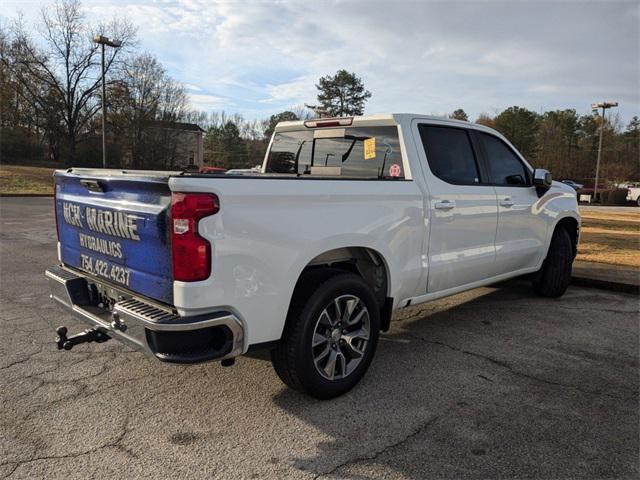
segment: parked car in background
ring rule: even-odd
[[[74,168],[54,172],[59,263],[46,271],[54,299],[93,328],[68,338],[65,326],[58,329],[58,349],[70,349],[78,343],[116,338],[164,362],[191,363],[218,360],[229,366],[235,357],[260,348],[269,350],[276,373],[288,386],[324,400],[345,393],[363,377],[375,353],[379,332],[388,330],[393,311],[529,273],[536,294],[559,298],[567,289],[578,244],[580,220],[574,189],[552,179],[549,171],[532,168],[514,146],[495,130],[472,123],[413,114],[318,119],[278,123],[261,169],[250,174],[206,174],[182,172],[144,172]]]
[[[584,185],[575,182],[575,181],[567,179],[560,181],[563,183],[570,186],[571,187],[576,191],[581,189],[584,188]]]
[[[626,200],[632,202],[636,203],[639,207],[640,205],[640,183],[635,183],[631,184],[627,184],[627,195]]]

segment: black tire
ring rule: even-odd
[[[280,379],[289,387],[319,399],[330,399],[346,393],[358,383],[366,372],[373,358],[377,345],[380,323],[379,306],[370,287],[357,275],[337,269],[320,269],[305,274],[301,279],[294,293],[282,338],[278,345],[271,353],[272,364]],[[330,379],[323,377],[313,359],[318,357],[312,345],[321,314],[332,304],[335,298],[353,296],[362,302],[368,311],[369,331],[368,339],[356,366],[342,378]],[[327,348],[335,348],[327,343]],[[363,307],[358,303],[358,309]]]
[[[571,239],[566,229],[560,227],[554,232],[546,259],[545,259],[541,269],[537,274],[533,282],[534,291],[539,295],[552,298],[556,298],[562,296],[570,284],[572,269],[572,265],[574,257]]]

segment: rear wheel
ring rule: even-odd
[[[556,229],[553,235],[547,256],[540,271],[537,274],[533,282],[534,291],[538,294],[547,297],[559,297],[564,294],[571,280],[572,266],[574,256],[570,237],[566,229],[561,227]]]
[[[329,399],[345,393],[358,383],[370,365],[377,345],[379,326],[379,306],[369,286],[357,275],[336,270],[310,272],[304,276],[296,289],[281,342],[272,352],[272,362],[279,377],[290,387],[321,399]]]

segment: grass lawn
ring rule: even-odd
[[[631,267],[640,268],[640,208],[629,208],[622,211],[608,211],[595,208],[587,208],[581,209],[582,227],[577,259],[583,261],[596,262]]]
[[[54,169],[46,167],[23,166],[9,165],[0,165],[0,194],[53,194],[53,180],[52,176]]]

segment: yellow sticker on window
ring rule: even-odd
[[[365,160],[374,159],[376,156],[376,142],[375,137],[371,137],[373,138],[368,138],[364,140],[364,158]]]

